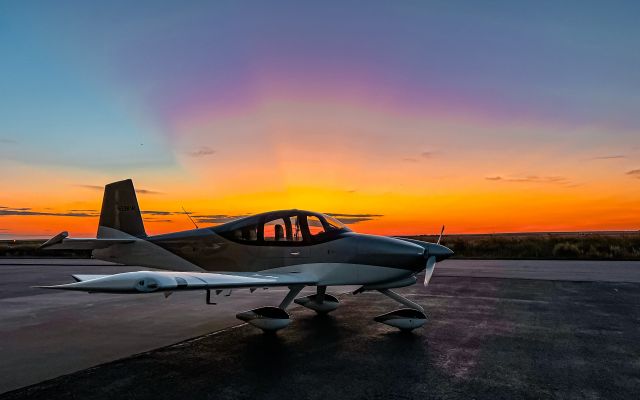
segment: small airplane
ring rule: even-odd
[[[416,274],[425,269],[424,286],[428,284],[437,262],[454,255],[450,249],[439,244],[444,230],[444,225],[437,243],[356,233],[334,218],[325,214],[294,209],[268,212],[245,217],[216,226],[152,236],[146,234],[133,183],[128,179],[106,185],[96,239],[68,238],[68,232],[62,232],[43,244],[41,250],[91,250],[94,258],[129,265],[142,266],[165,271],[141,271],[102,275],[75,274],[73,283],[51,286],[39,286],[40,288],[109,293],[133,294],[163,292],[167,298],[171,293],[186,290],[201,290],[206,292],[206,303],[212,305],[211,292],[228,295],[235,289],[248,288],[252,292],[259,288],[288,287],[288,294],[277,307],[267,306],[236,314],[238,318],[266,331],[276,331],[289,325],[292,319],[285,309],[293,302],[322,314],[336,310],[340,301],[326,291],[329,286],[358,285],[354,294],[375,290],[408,307],[378,316],[374,320],[402,330],[412,330],[425,324],[427,318],[422,307],[391,290],[416,284]],[[295,299],[305,286],[316,286],[316,294]]]

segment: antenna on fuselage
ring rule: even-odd
[[[199,229],[198,225],[195,222],[190,215],[182,205],[181,207],[185,214],[194,225],[196,229]]]

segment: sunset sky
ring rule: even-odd
[[[187,208],[204,227],[236,216],[276,209],[295,208],[338,214],[356,231],[385,234],[437,233],[443,223],[451,233],[640,229],[640,1],[262,1],[162,2],[6,1],[0,4],[0,238],[47,237],[66,229],[74,236],[95,236],[103,186],[111,181],[133,178],[149,234],[193,228],[180,207]]]

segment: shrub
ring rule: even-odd
[[[562,258],[577,258],[581,255],[581,251],[577,245],[567,242],[560,242],[555,245],[552,252],[555,257]]]

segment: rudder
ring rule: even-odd
[[[97,238],[106,236],[104,230],[100,229],[102,227],[114,229],[136,237],[147,237],[133,184],[131,179],[115,182],[106,185],[101,210]]]

